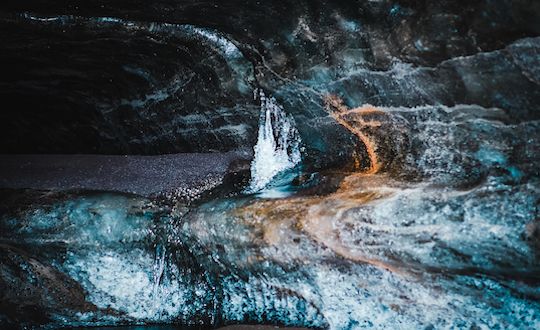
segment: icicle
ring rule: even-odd
[[[294,120],[291,116],[287,116],[281,107],[274,98],[268,98],[261,89],[259,95],[261,102],[261,110],[257,143],[254,148],[255,154],[251,166],[251,182],[248,191],[253,192],[259,191],[266,187],[278,173],[294,167],[301,161],[300,144],[300,140],[298,132],[294,124]]]

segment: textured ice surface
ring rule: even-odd
[[[271,87],[275,99],[263,98],[252,188],[263,189],[281,171],[292,167],[299,162],[297,133],[285,111],[296,114],[298,127],[315,150],[347,151],[326,147],[339,143],[361,145],[323,112],[320,97],[334,93],[347,104],[342,120],[371,139],[373,150],[386,166],[382,173],[316,173],[323,185],[338,180],[324,190],[271,199],[251,195],[216,199],[187,207],[180,204],[162,204],[142,198],[103,194],[27,197],[21,209],[11,209],[1,217],[1,250],[19,251],[21,262],[10,258],[7,270],[0,272],[3,283],[14,277],[34,274],[23,281],[40,283],[39,278],[51,279],[51,266],[80,284],[86,300],[96,306],[95,310],[78,312],[54,301],[46,280],[42,293],[49,305],[37,306],[54,315],[53,324],[108,324],[156,322],[215,325],[233,322],[272,323],[336,329],[434,329],[540,329],[539,198],[539,123],[536,116],[538,39],[523,39],[501,49],[446,60],[448,53],[430,66],[418,66],[397,60],[383,69],[371,66],[386,48],[376,49],[375,30],[334,14],[332,19],[349,34],[363,33],[354,43],[323,32],[306,15],[294,21],[294,31],[281,40],[293,43],[294,48],[317,52],[317,40],[327,41],[324,62],[295,63],[278,51],[261,54],[258,80]],[[140,23],[104,20],[100,23],[152,32],[187,34],[188,39],[222,55],[211,66],[223,60],[229,63],[217,75],[220,85],[234,84],[234,90],[247,94],[251,68],[233,42],[220,33],[184,25]],[[210,124],[210,112],[194,113],[190,112],[170,124],[162,119],[160,131],[175,131],[166,125],[185,124],[178,130],[197,143],[200,127]],[[412,58],[438,46],[422,38],[406,39],[410,27],[405,26],[388,39],[407,41],[403,48]],[[216,109],[221,129],[242,132],[243,122],[229,122],[227,109]],[[125,104],[144,106],[164,99],[159,89],[153,94],[144,93]],[[288,82],[296,73],[281,77],[293,65],[302,66],[303,80]],[[407,14],[399,8],[388,7],[391,18]],[[360,111],[364,103],[374,104],[373,111]],[[311,129],[321,122],[329,124],[325,130]],[[272,73],[272,66],[283,70]]]
[[[399,117],[411,143],[398,173],[373,174],[349,173],[334,192],[317,195],[295,195],[274,200],[247,196],[208,201],[189,210],[181,205],[167,206],[141,198],[111,194],[71,195],[38,199],[21,210],[9,211],[2,219],[2,241],[7,244],[37,247],[44,253],[41,257],[82,285],[86,293],[86,299],[98,308],[97,312],[76,314],[55,310],[55,319],[72,324],[115,324],[119,322],[176,322],[184,324],[220,324],[230,322],[274,323],[335,329],[382,328],[428,328],[535,329],[540,327],[540,298],[537,234],[539,180],[535,173],[538,122],[507,124],[501,111],[473,106],[452,107],[382,108],[387,116]]]
[[[44,260],[79,283],[86,293],[86,300],[97,307],[97,311],[81,313],[55,309],[53,319],[72,324],[116,324],[124,322],[170,322],[211,325],[232,322],[274,323],[335,329],[382,328],[428,328],[535,329],[540,327],[540,300],[537,231],[540,182],[537,176],[538,121],[507,124],[500,110],[469,106],[412,108],[380,108],[386,114],[378,119],[394,117],[401,125],[389,127],[405,128],[410,147],[398,149],[405,153],[397,171],[379,174],[347,173],[333,192],[322,194],[301,194],[275,199],[259,198],[253,195],[211,200],[189,209],[181,205],[164,205],[142,198],[101,193],[35,198],[21,209],[10,209],[2,218],[2,242],[9,245],[24,246]]]

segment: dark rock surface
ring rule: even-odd
[[[246,173],[249,169],[249,155],[238,152],[232,152],[223,154],[181,154],[153,156],[64,155],[0,155],[0,188],[48,190],[53,191],[86,190],[108,191],[130,193],[148,197],[153,196],[165,196],[188,199],[194,199],[202,194],[211,190],[222,184],[230,176],[236,175],[240,176],[239,172]]]

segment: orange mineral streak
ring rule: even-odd
[[[384,112],[371,105],[364,105],[364,106],[352,109],[348,109],[340,98],[334,95],[327,95],[325,98],[326,107],[330,114],[336,121],[358,137],[365,146],[367,151],[370,162],[370,168],[364,172],[367,174],[376,174],[381,168],[381,164],[377,155],[376,152],[377,147],[375,142],[370,137],[363,133],[360,128],[362,127],[370,126],[380,126],[380,122],[374,121],[366,121],[362,119],[362,116],[372,114],[379,114]],[[350,114],[359,114],[358,121],[361,126],[359,128],[354,126],[343,117]]]
[[[388,196],[392,193],[392,182],[384,175],[374,175],[363,173],[355,173],[345,178],[336,191],[327,195],[301,196],[270,200],[259,200],[235,210],[234,215],[242,220],[246,224],[252,226],[259,239],[269,246],[282,247],[292,243],[292,239],[301,234],[306,235],[319,244],[328,248],[341,257],[355,262],[367,264],[398,273],[404,273],[398,265],[365,251],[362,242],[353,243],[343,239],[340,234],[347,222],[354,221],[350,218],[349,211],[366,206]],[[371,225],[366,223],[366,227]]]
[[[322,195],[294,196],[280,199],[256,200],[233,211],[233,215],[244,224],[252,227],[253,241],[259,244],[271,247],[286,247],[278,250],[283,254],[267,254],[265,258],[277,258],[281,262],[283,258],[300,258],[302,262],[308,262],[310,258],[303,258],[302,254],[289,254],[287,246],[294,247],[298,238],[303,236],[332,251],[340,257],[354,262],[367,264],[398,273],[404,272],[399,263],[376,253],[369,242],[364,242],[361,236],[353,242],[344,234],[350,226],[374,228],[378,225],[354,216],[357,211],[391,195],[399,184],[383,174],[375,174],[381,170],[381,162],[376,152],[377,146],[373,138],[367,135],[366,130],[381,127],[382,122],[375,120],[386,113],[369,105],[349,110],[338,97],[330,95],[325,98],[326,107],[332,117],[340,124],[356,135],[365,146],[370,160],[370,168],[361,172],[350,173],[343,179],[333,193]],[[359,169],[361,165],[361,157],[356,151],[353,155],[355,162],[355,168]]]

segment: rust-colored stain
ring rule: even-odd
[[[233,214],[245,224],[255,228],[264,244],[271,246],[280,246],[290,244],[293,238],[303,234],[320,245],[329,249],[341,257],[355,262],[368,264],[397,273],[403,272],[397,263],[364,250],[363,242],[350,242],[341,235],[343,227],[353,223],[360,228],[364,226],[376,227],[376,224],[366,223],[354,219],[355,210],[360,209],[392,194],[392,187],[395,183],[385,174],[377,174],[382,168],[381,158],[377,154],[378,146],[374,137],[369,136],[369,129],[380,128],[383,124],[380,119],[385,112],[371,105],[348,109],[339,97],[329,94],[325,99],[326,108],[332,117],[340,124],[356,135],[366,148],[371,166],[366,170],[347,175],[333,193],[323,195],[301,196],[293,196],[281,199],[269,200],[258,200],[235,210]],[[357,150],[353,154],[356,169],[361,169],[361,154]]]
[[[381,164],[376,152],[377,146],[375,142],[368,136],[361,131],[362,127],[373,126],[379,126],[382,124],[377,121],[366,121],[362,116],[370,114],[384,113],[381,110],[371,105],[366,105],[352,109],[348,109],[340,98],[334,95],[327,95],[325,98],[325,105],[331,116],[341,125],[357,136],[366,148],[370,162],[370,167],[364,172],[367,174],[376,174],[381,168]],[[361,126],[356,128],[343,117],[350,114],[359,114],[357,121]],[[357,155],[355,158],[355,164],[358,162]]]
[[[234,210],[233,215],[240,218],[242,222],[255,228],[266,245],[273,246],[279,246],[290,244],[290,239],[299,233],[303,233],[322,246],[328,248],[341,257],[355,262],[368,264],[397,273],[403,273],[398,265],[379,257],[364,252],[361,242],[354,244],[343,240],[338,227],[352,220],[349,215],[350,211],[389,196],[392,192],[387,189],[379,189],[379,187],[392,187],[393,183],[386,175],[372,175],[364,173],[353,173],[345,178],[337,190],[327,195],[303,196],[294,196],[282,199],[259,200]],[[374,224],[365,224],[370,227]]]

